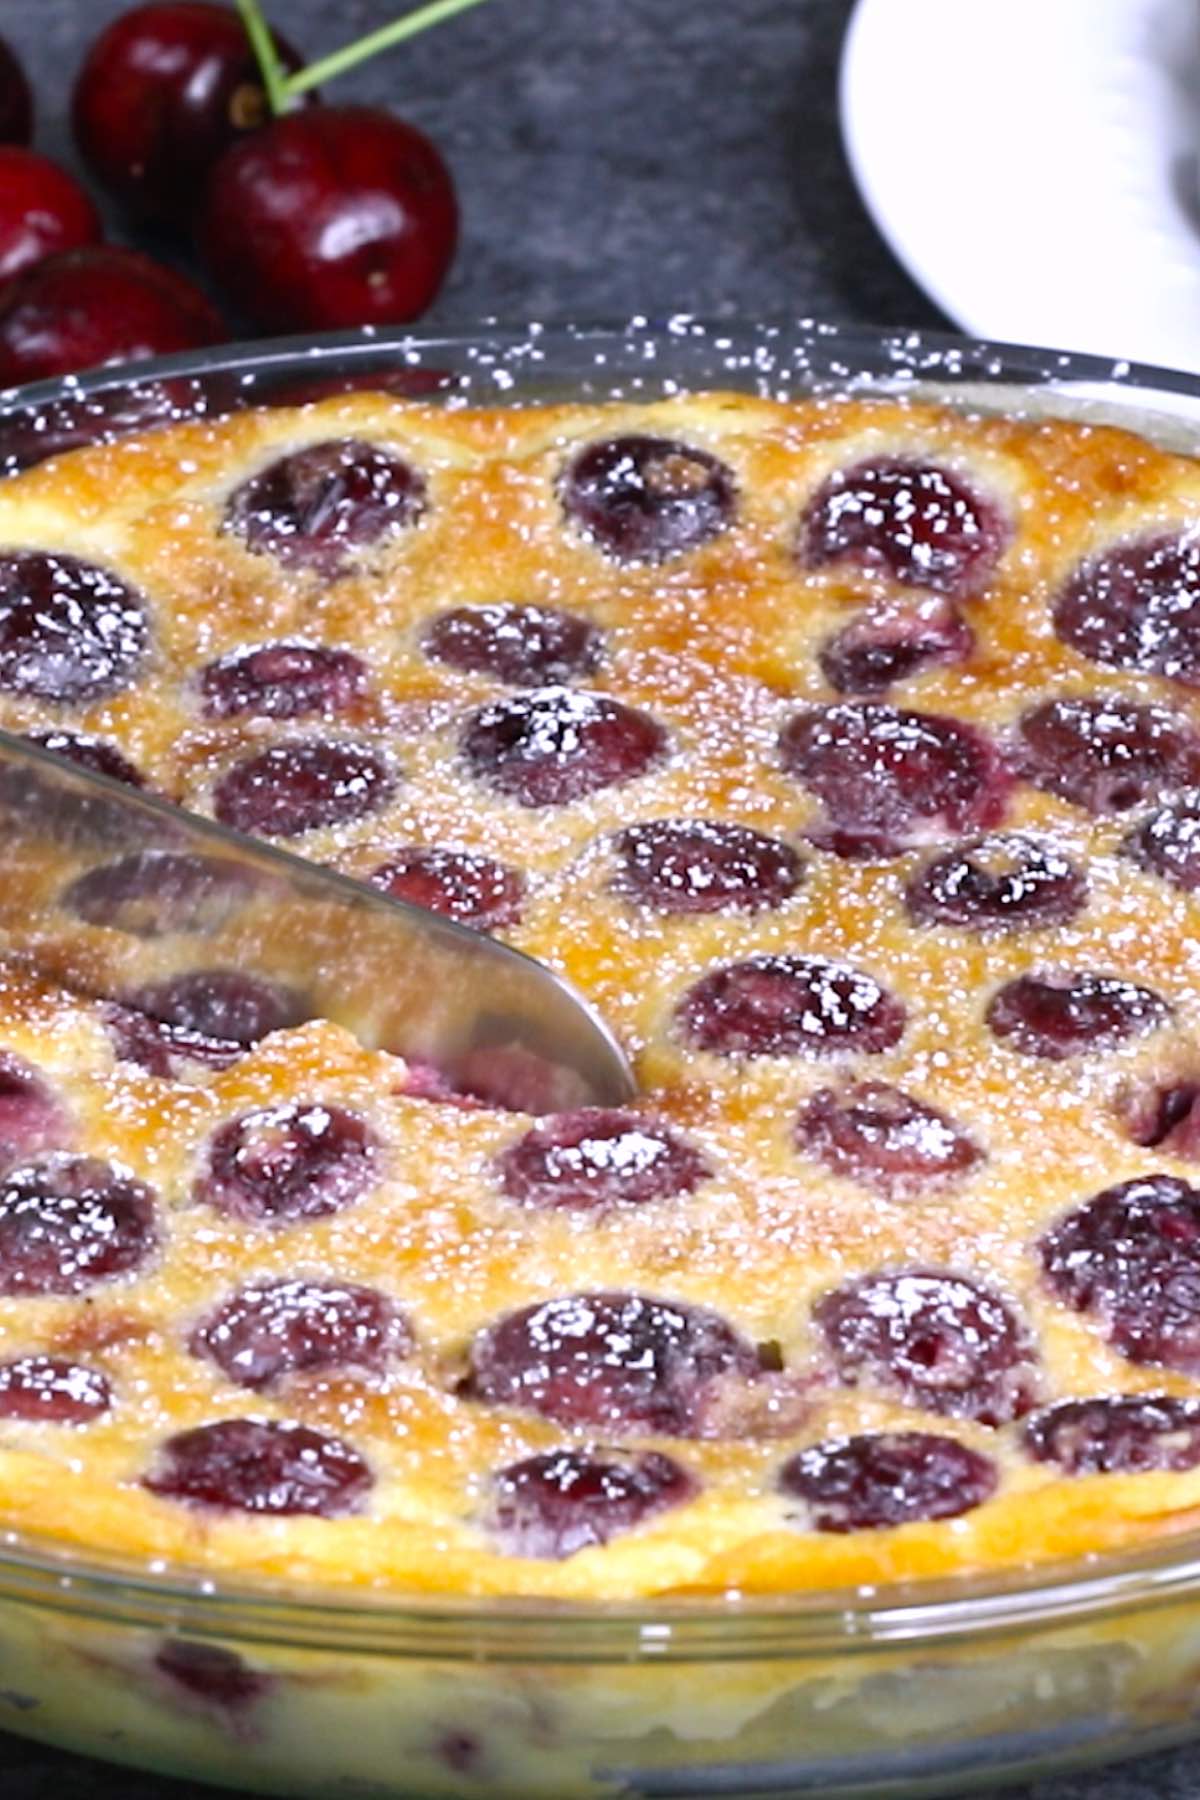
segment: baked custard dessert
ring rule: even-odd
[[[821,1588],[1027,1564],[1193,1526],[1200,1480],[1200,465],[1117,429],[874,400],[774,402],[718,392],[658,402],[456,410],[359,393],[177,426],[62,456],[0,484],[0,726],[132,784],[505,938],[577,983],[630,1049],[644,1094],[634,1106],[534,1118],[481,1105],[324,1022],[300,1023],[287,990],[229,973],[171,978],[172,900],[207,872],[167,854],[122,859],[59,896],[63,926],[82,953],[118,920],[163,943],[163,981],[101,1004],[5,971],[0,989],[0,1516],[8,1528],[211,1573],[461,1594],[605,1597]]]

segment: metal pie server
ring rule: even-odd
[[[237,1042],[259,1035],[248,1023],[257,999],[280,1024],[324,1017],[349,1029],[364,1046],[400,1054],[441,1090],[537,1113],[624,1102],[636,1091],[628,1061],[600,1017],[569,985],[540,963],[469,928],[242,836],[0,731],[0,952],[72,991],[133,1007],[174,1031],[199,1030]]]

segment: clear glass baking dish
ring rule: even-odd
[[[48,1542],[0,1535],[0,1726],[89,1754],[266,1793],[362,1800],[446,1796],[563,1800],[605,1795],[677,1800],[717,1795],[858,1797],[954,1794],[1166,1746],[1200,1730],[1200,1528],[1135,1553],[943,1584],[746,1599],[735,1594],[625,1606],[465,1601],[218,1583],[182,1568],[79,1559]],[[721,386],[772,395],[845,391],[911,394],[978,409],[1120,420],[1173,447],[1200,448],[1200,378],[1098,359],[910,334],[866,334],[802,321],[738,326],[680,317],[611,327],[492,329],[439,338],[377,333],[237,347],[0,394],[0,468],[11,472],[75,444],[180,417],[307,400],[358,385],[457,404],[517,405],[550,399],[658,396],[688,388]]]

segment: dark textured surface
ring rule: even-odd
[[[328,99],[387,103],[434,137],[451,163],[462,201],[463,235],[458,262],[429,321],[458,323],[491,313],[509,320],[621,316],[635,312],[806,313],[884,324],[937,324],[941,319],[885,251],[855,196],[840,148],[836,120],[836,67],[849,0],[705,0],[688,7],[671,0],[490,0],[489,4],[356,71],[326,90]],[[27,59],[40,104],[38,144],[53,154],[65,149],[68,87],[85,41],[128,0],[0,0],[0,25]],[[275,15],[307,55],[325,52],[405,10],[392,0],[280,0]]]
[[[635,312],[791,313],[889,325],[946,323],[885,250],[855,197],[836,131],[836,67],[850,0],[696,0],[491,0],[491,4],[336,84],[329,97],[389,103],[434,136],[451,162],[465,220],[459,260],[429,323],[451,324],[493,313],[508,320],[615,317]],[[0,27],[22,51],[38,89],[40,147],[65,152],[68,85],[86,37],[123,8],[126,0],[0,0]],[[6,1800],[201,1800],[213,1790],[113,1769],[0,1736],[0,1788]],[[1015,1800],[1198,1800],[1200,1753],[1180,1752],[1098,1774],[1013,1790]],[[401,8],[386,0],[277,0],[276,18],[311,56],[377,25]]]

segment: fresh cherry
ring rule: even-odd
[[[31,91],[22,67],[11,47],[4,39],[0,37],[0,144],[26,144],[31,140],[33,128],[33,104]]]
[[[168,0],[134,7],[111,22],[93,42],[77,78],[72,101],[73,128],[81,154],[98,183],[142,221],[169,226],[188,220],[199,200],[209,171],[229,145],[262,126],[269,115],[257,61],[243,24],[231,7],[206,0]],[[276,51],[287,72],[301,68],[303,60],[287,41],[275,33]]]
[[[451,176],[435,146],[413,127],[380,110],[362,107],[317,108],[280,117],[227,151],[213,170],[199,222],[199,244],[204,260],[230,298],[270,330],[307,330],[411,320],[423,312],[437,293],[451,261],[457,238],[457,204]]]
[[[52,254],[97,242],[103,234],[99,216],[89,196],[68,172],[49,159],[21,147],[5,146],[0,147],[0,280],[7,280]]]
[[[132,249],[101,245],[60,252],[25,270],[0,293],[0,387],[71,373],[100,363],[123,363],[159,354],[205,347],[219,342],[226,335],[220,317],[202,292],[186,278]]]

